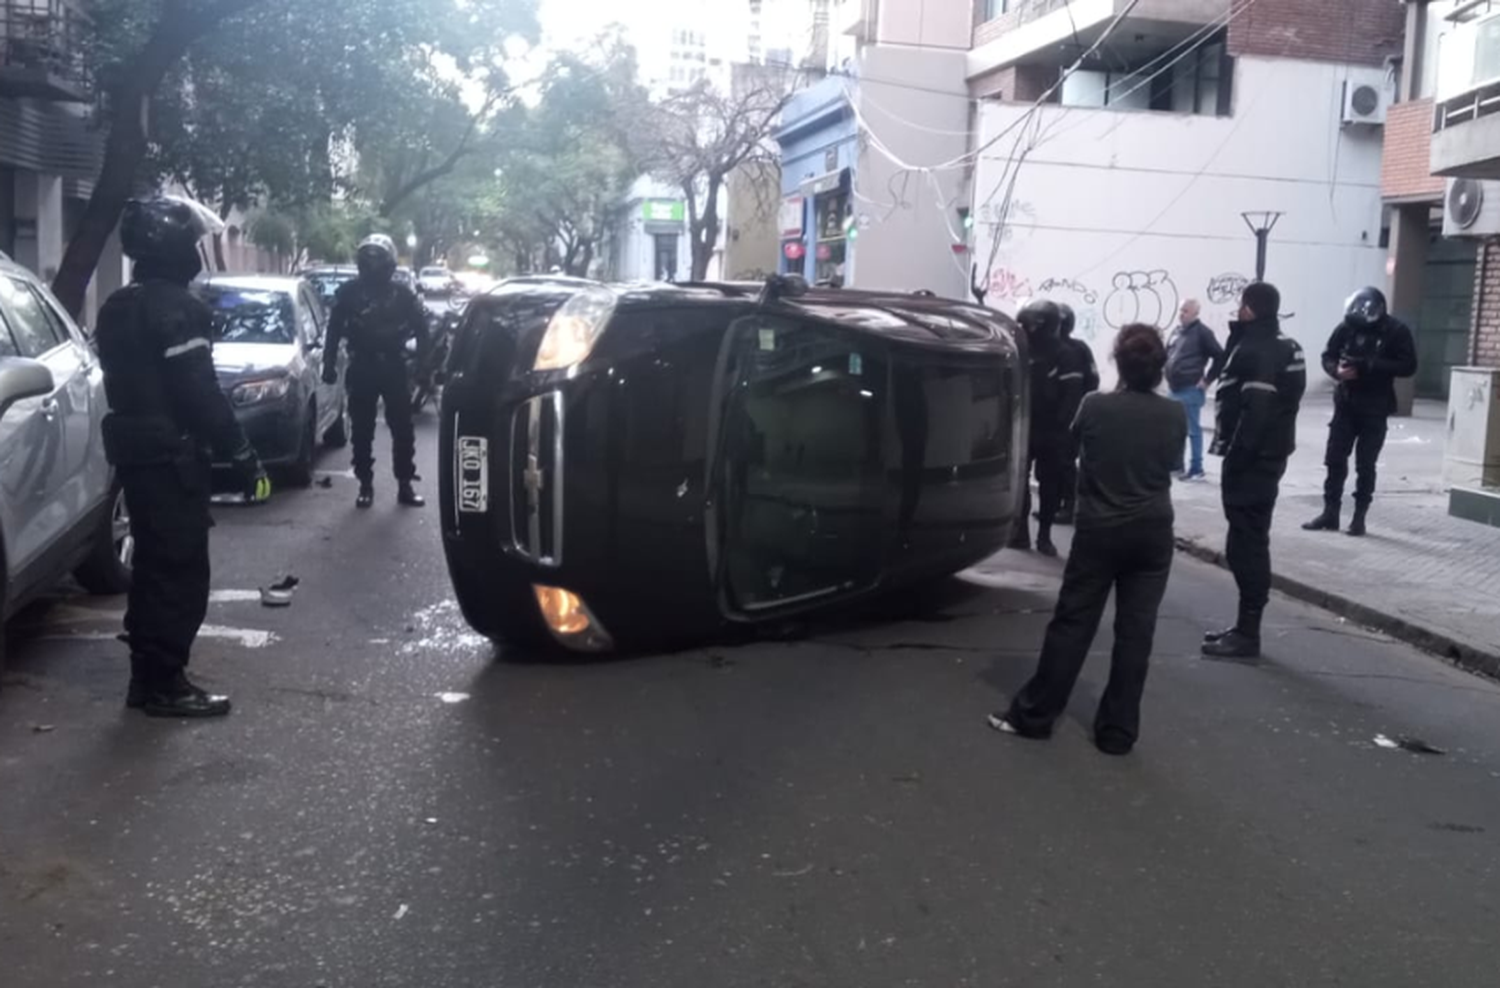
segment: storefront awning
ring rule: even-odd
[[[825,174],[804,180],[800,186],[800,190],[804,196],[814,197],[830,193],[849,190],[850,169],[846,167]]]

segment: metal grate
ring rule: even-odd
[[[556,567],[562,564],[564,520],[563,499],[564,469],[563,435],[564,419],[562,392],[553,392],[530,399],[517,409],[512,420],[510,451],[510,475],[512,544],[518,553],[545,566]]]
[[[9,89],[19,84],[29,85],[29,91],[18,94],[70,100],[85,100],[89,84],[87,60],[85,56],[89,27],[88,19],[71,0],[0,0],[0,79]]]

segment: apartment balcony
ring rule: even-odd
[[[1438,62],[1439,72],[1431,155],[1432,170],[1435,175],[1481,179],[1500,179],[1500,5],[1463,3],[1449,19],[1459,22],[1441,38]]]
[[[27,97],[60,102],[88,102],[91,97],[84,47],[86,42],[87,21],[81,11],[69,0],[0,0],[0,97]]]
[[[969,55],[968,76],[973,80],[1015,65],[1066,67],[1097,41],[1130,6],[1130,0],[979,0],[993,17],[977,29],[975,46]],[[1141,0],[1110,37],[1108,46],[1112,58],[1154,54],[1169,49],[1210,25],[1227,23],[1232,0]]]

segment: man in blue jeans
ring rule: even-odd
[[[1206,389],[1218,378],[1222,370],[1225,354],[1213,332],[1199,319],[1201,308],[1198,301],[1190,299],[1182,303],[1179,326],[1173,330],[1168,343],[1167,383],[1172,397],[1184,406],[1188,422],[1188,439],[1191,457],[1187,469],[1178,471],[1182,480],[1204,479],[1203,458],[1203,437],[1200,416],[1206,400]]]

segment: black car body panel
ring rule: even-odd
[[[754,286],[601,286],[571,279],[515,279],[472,301],[455,343],[442,405],[441,494],[445,547],[460,605],[471,624],[491,637],[535,642],[549,637],[531,588],[560,587],[576,595],[616,645],[696,640],[730,626],[770,622],[958,571],[1003,547],[1019,509],[1026,457],[1024,353],[1012,323],[999,312],[932,298],[832,291],[762,304]],[[543,338],[565,304],[583,292],[613,294],[607,323],[586,358],[564,369],[533,371]]]

